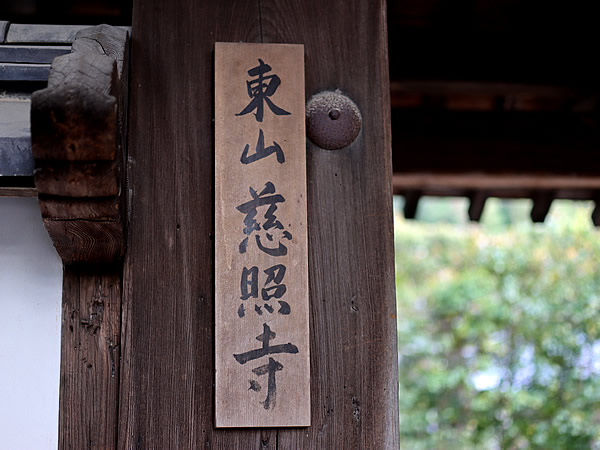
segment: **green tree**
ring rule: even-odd
[[[600,234],[590,226],[590,207],[562,206],[541,226],[524,223],[504,231],[498,231],[498,219],[490,220],[493,226],[426,224],[398,219],[396,225],[396,248],[400,386],[401,440],[403,449],[521,449],[579,449],[600,448],[600,276],[597,263],[600,259]],[[503,217],[510,217],[510,212],[502,211]]]

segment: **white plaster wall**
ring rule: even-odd
[[[0,198],[0,449],[19,450],[56,449],[58,442],[58,418],[61,304],[62,292],[62,264],[43,225],[36,198]]]

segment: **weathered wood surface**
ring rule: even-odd
[[[39,194],[42,218],[58,220],[79,220],[81,219],[99,221],[111,221],[118,222],[121,220],[119,198],[64,198],[53,196],[46,196]]]
[[[25,43],[48,43],[55,44],[62,43],[67,44],[71,43],[75,40],[76,36],[79,31],[91,27],[88,25],[61,25],[29,24],[10,24],[6,35],[5,42],[10,44]]]
[[[128,35],[124,30],[103,25],[89,29],[78,30],[72,53],[55,58],[48,80],[48,88],[33,92],[31,118],[32,148],[36,166],[35,179],[46,226],[62,259],[67,264],[81,262],[104,263],[117,262],[122,259],[125,248],[123,227],[125,219],[123,195],[123,136],[126,126],[127,69]],[[115,211],[97,211],[97,205],[105,203],[117,206]],[[88,198],[87,207],[81,198]],[[68,211],[74,215],[68,218]]]
[[[58,220],[52,219],[42,219],[58,253],[65,264],[82,263],[101,263],[112,264],[117,263],[123,258],[123,245],[122,226],[121,222],[110,221],[80,220],[75,219],[63,220]]]
[[[326,2],[311,0],[295,4],[269,1],[200,3],[191,0],[171,2],[137,0],[134,4],[129,142],[131,193],[131,221],[124,279],[123,326],[119,442],[121,448],[359,448],[398,449],[398,388],[394,283],[390,132],[385,12],[384,2],[359,0]],[[312,427],[305,429],[242,430],[215,430],[214,425],[214,381],[213,146],[213,53],[215,41],[300,43],[305,44],[306,98],[322,90],[339,88],[359,105],[363,119],[363,132],[349,148],[332,152],[308,144],[309,281],[311,304],[311,383]]]
[[[0,186],[0,197],[37,197],[37,190],[33,187],[10,187]]]
[[[308,270],[306,183],[306,152],[304,74],[304,50],[302,45],[217,43],[215,47],[215,363],[215,418],[217,427],[278,427],[310,425],[310,380]],[[265,101],[262,118],[257,107],[251,111],[245,108],[254,101],[249,97],[247,82],[258,77],[248,75],[257,69],[267,71],[264,75],[266,84],[281,82],[270,98],[273,108]],[[284,345],[283,352],[245,361],[239,359],[241,355],[266,345],[272,347]],[[258,229],[247,222],[254,221]],[[265,336],[261,342],[257,336]]]
[[[115,161],[83,162],[69,162],[57,164],[46,165],[35,173],[35,183],[39,193],[69,197],[117,197],[119,189],[119,174]]]
[[[127,51],[128,39],[126,31],[103,26],[98,29],[81,31],[82,37],[93,35],[97,45],[74,45],[74,52],[54,59],[47,88],[33,93],[31,120],[32,144],[36,168],[34,176],[44,224],[65,266],[64,284],[59,429],[59,448],[115,448],[117,442],[121,324],[121,294],[122,258],[125,250],[124,229],[126,218],[121,190],[125,190],[122,137],[125,132]]]
[[[311,288],[311,355],[312,425],[309,430],[279,430],[278,441],[279,448],[362,448],[395,449],[399,448],[398,387],[391,181],[392,170],[385,1],[323,2],[312,0],[295,7],[261,4],[264,40],[305,41],[307,98],[322,90],[338,88],[358,105],[363,119],[361,133],[350,147],[334,152],[324,151],[309,143],[307,147],[308,172],[309,276]]]
[[[116,156],[116,135],[117,125],[116,98],[112,93],[116,85],[117,74],[115,61],[106,55],[82,53],[72,53],[55,59],[48,80],[48,88],[34,92],[32,96],[31,130],[34,158],[41,160],[47,159],[77,161],[114,160]]]
[[[96,267],[66,266],[62,283],[64,287],[62,313],[60,406],[59,413],[59,449],[105,449],[116,448],[116,432],[118,420],[118,393],[119,387],[121,304],[121,268],[109,269]]]
[[[595,112],[581,113],[564,109],[556,112],[538,111],[533,112],[496,110],[484,112],[474,111],[449,111],[441,108],[393,108],[392,113],[392,124],[394,136],[394,174],[405,174],[431,172],[441,174],[451,172],[476,172],[490,174],[547,172],[561,175],[598,176],[597,151],[600,146],[600,137],[594,117]],[[445,102],[443,97],[438,101]]]
[[[590,176],[573,176],[550,173],[524,173],[516,174],[512,173],[498,174],[470,173],[435,173],[418,172],[407,174],[394,174],[393,179],[393,187],[399,191],[412,189],[433,190],[451,189],[460,190],[483,190],[514,189],[552,189],[591,190],[600,189],[600,177]]]
[[[124,76],[123,69],[124,62],[128,53],[128,48],[123,45],[123,39],[125,38],[126,32],[123,28],[106,25],[97,25],[99,26],[86,28],[79,30],[73,43],[72,48],[73,52],[79,52],[93,54],[103,54],[110,57],[116,61],[118,74],[121,79]]]
[[[405,217],[409,219],[414,218],[414,210],[411,205],[416,191],[422,196],[465,197],[470,198],[469,214],[470,220],[479,221],[487,198],[524,199],[531,199],[538,204],[532,210],[533,217],[542,222],[550,208],[549,199],[560,199],[597,201],[600,184],[600,178],[591,176],[562,175],[553,173],[504,174],[472,173],[412,173],[408,174],[394,174],[393,179],[394,194],[405,196]]]

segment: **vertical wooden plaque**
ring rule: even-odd
[[[306,177],[304,50],[303,45],[216,43],[215,54],[215,201],[216,427],[277,427],[310,425],[310,386]]]

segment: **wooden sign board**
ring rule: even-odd
[[[216,399],[216,427],[278,427],[310,425],[310,381],[306,178],[304,51],[303,45],[217,43],[215,50],[215,221]]]

